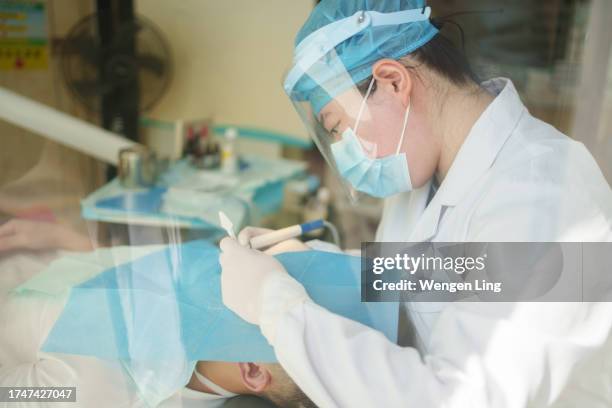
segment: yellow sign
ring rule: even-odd
[[[0,70],[20,70],[43,69],[48,68],[48,43],[47,38],[45,8],[44,4],[28,2],[8,1],[1,1],[0,6]]]

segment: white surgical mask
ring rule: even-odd
[[[199,381],[210,389],[217,394],[224,397],[229,398],[237,396],[238,394],[228,391],[216,384],[206,377],[198,372],[195,368],[194,373]]]
[[[406,155],[400,152],[410,111],[410,103],[406,110],[401,136],[395,154],[381,158],[371,158],[365,153],[357,132],[362,113],[374,82],[373,78],[357,115],[355,130],[348,128],[343,132],[341,141],[331,144],[331,150],[340,174],[344,178],[357,190],[376,197],[384,198],[398,193],[412,190],[412,185]]]

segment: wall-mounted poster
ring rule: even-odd
[[[0,4],[0,70],[23,70],[44,69],[48,68],[48,42],[46,26],[45,5],[40,3],[29,1],[8,1],[2,0]]]

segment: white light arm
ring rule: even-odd
[[[101,128],[40,103],[12,92],[0,86],[0,118],[62,144],[68,146],[97,159],[116,166],[120,149],[138,145],[137,143],[114,133]]]

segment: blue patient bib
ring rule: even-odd
[[[259,327],[246,322],[224,306],[221,298],[219,252],[217,247],[203,241],[193,241],[185,244],[169,246],[165,249],[108,270],[73,288],[63,311],[44,343],[42,351],[93,356],[104,359],[120,360],[143,393],[154,389],[156,394],[146,399],[154,405],[188,382],[196,360],[238,362],[242,361],[263,362],[276,362],[274,351],[260,332]],[[316,251],[306,251],[281,254],[277,257],[291,275],[303,284],[311,298],[318,304],[337,314],[359,322],[382,332],[390,340],[395,342],[397,337],[398,305],[394,303],[362,303],[360,286],[361,258],[341,254]]]

